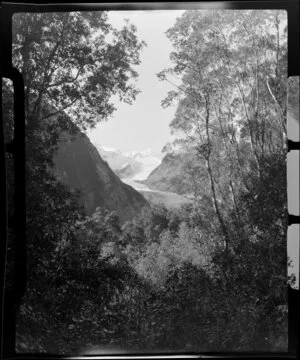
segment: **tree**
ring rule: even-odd
[[[208,178],[212,202],[226,248],[232,235],[226,224],[228,210],[234,208],[236,229],[243,238],[243,225],[237,202],[237,197],[240,189],[247,189],[247,170],[251,168],[254,176],[262,177],[266,157],[271,154],[285,153],[285,141],[286,133],[285,120],[286,112],[284,101],[286,94],[286,33],[285,14],[280,11],[221,11],[186,11],[166,33],[175,49],[170,56],[174,66],[164,70],[158,75],[161,80],[168,81],[172,75],[180,77],[181,82],[176,91],[172,90],[161,104],[168,107],[174,100],[178,102],[176,114],[170,126],[173,131],[183,135],[176,145],[183,144],[185,150],[197,154],[200,161],[204,162]],[[203,174],[198,171],[198,179]],[[273,95],[276,87],[277,95]]]
[[[120,99],[129,103],[134,100],[138,91],[130,81],[138,76],[134,68],[139,62],[139,52],[145,44],[137,39],[135,27],[127,23],[119,32],[108,24],[107,12],[81,12],[64,13],[58,12],[39,14],[19,13],[13,17],[13,63],[22,73],[25,85],[26,131],[26,171],[27,203],[27,225],[29,245],[35,247],[29,239],[39,239],[50,236],[54,242],[58,242],[64,237],[64,233],[83,211],[76,204],[77,195],[59,182],[51,171],[53,167],[53,154],[58,147],[64,133],[75,134],[81,129],[92,127],[100,120],[107,119],[114,109],[109,100],[112,95],[118,94]]]
[[[13,63],[22,73],[25,85],[26,131],[26,149],[27,199],[29,219],[40,223],[41,214],[47,213],[47,209],[42,208],[42,203],[47,207],[52,202],[54,207],[59,208],[65,196],[54,190],[52,199],[49,198],[51,188],[47,188],[49,182],[54,185],[56,179],[48,173],[53,166],[53,155],[64,134],[75,134],[81,129],[92,127],[100,120],[107,119],[114,109],[109,100],[112,95],[118,94],[120,99],[130,103],[139,92],[129,80],[138,76],[134,66],[139,64],[139,52],[145,44],[137,40],[135,27],[127,23],[122,30],[118,31],[112,28],[107,22],[108,18],[106,12],[79,12],[65,13],[57,12],[39,14],[19,13],[13,17]],[[62,187],[57,181],[57,187]],[[47,197],[47,202],[42,200]],[[40,188],[41,192],[35,191]]]
[[[144,207],[141,214],[141,220],[143,224],[143,227],[147,241],[150,243],[159,241],[159,236],[163,230],[168,229],[168,220],[167,216],[168,212],[165,207],[158,205],[154,205],[156,206]]]
[[[138,75],[134,67],[139,64],[139,53],[145,44],[136,38],[136,28],[128,23],[119,31],[115,30],[108,22],[107,12],[55,12],[53,13],[36,14],[20,13],[15,15],[13,19],[13,63],[22,73],[25,85],[25,97],[27,122],[43,120],[64,111],[71,117],[73,122],[85,129],[86,127],[93,126],[100,120],[105,120],[112,114],[114,107],[109,101],[112,95],[118,95],[121,100],[131,103],[138,91],[129,79],[135,79]],[[45,103],[54,107],[50,112],[43,113],[43,103]]]
[[[287,332],[285,308],[286,302],[286,230],[287,226],[286,207],[286,176],[285,172],[286,142],[286,15],[280,11],[186,11],[167,34],[174,47],[171,57],[173,67],[158,73],[160,80],[172,82],[176,89],[169,92],[162,105],[167,106],[177,101],[177,110],[170,129],[181,136],[174,143],[174,149],[180,145],[182,151],[197,155],[198,161],[189,165],[189,173],[196,189],[197,199],[186,225],[180,228],[179,236],[187,241],[191,236],[209,243],[210,264],[205,269],[211,283],[209,300],[216,315],[215,319],[210,318],[205,326],[211,349],[259,350],[285,348],[287,343],[279,334],[279,326]],[[220,236],[230,245],[227,252],[217,245]],[[181,85],[175,85],[171,78],[180,77]],[[239,342],[232,341],[239,336]]]
[[[28,258],[28,279],[27,290],[23,306],[32,306],[35,313],[42,306],[42,317],[49,325],[53,329],[51,317],[45,309],[50,307],[59,317],[59,300],[66,305],[65,291],[72,288],[75,272],[67,266],[65,250],[81,235],[74,227],[77,221],[82,221],[83,211],[78,204],[79,194],[61,183],[56,177],[53,171],[53,155],[66,135],[68,139],[80,131],[94,126],[100,121],[108,119],[115,109],[110,98],[117,95],[121,101],[131,103],[139,92],[136,88],[134,82],[138,75],[135,68],[140,63],[139,54],[145,44],[137,39],[135,27],[127,22],[119,32],[108,23],[107,12],[77,12],[67,13],[55,12],[53,13],[18,13],[13,16],[13,64],[22,74],[25,86],[26,154],[26,203]],[[116,225],[116,218],[114,214],[108,214],[104,216],[105,228],[105,238],[108,242],[115,238],[120,230]],[[84,279],[79,276],[79,284],[72,294],[75,308],[80,305],[81,297],[75,300],[78,293],[85,291]],[[34,317],[24,317],[25,321],[19,321],[19,333],[26,322],[34,323]],[[97,284],[96,276],[93,272],[93,286]],[[45,300],[44,293],[48,294],[50,304]],[[13,127],[9,125],[9,133],[13,133]],[[89,269],[85,269],[84,276],[88,276]],[[58,292],[52,291],[57,284]],[[8,116],[5,123],[10,124]]]

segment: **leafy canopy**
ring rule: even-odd
[[[15,14],[13,20],[13,60],[14,66],[21,70],[25,82],[27,114],[41,117],[41,107],[43,101],[56,109],[44,114],[41,118],[46,118],[57,112],[65,111],[81,128],[92,127],[100,120],[105,120],[111,115],[115,108],[110,99],[112,95],[117,95],[121,101],[132,103],[138,93],[133,80],[139,75],[134,67],[140,63],[139,54],[145,44],[137,38],[135,26],[126,22],[121,30],[114,29],[108,22],[108,16],[106,12],[56,12],[54,13],[33,14],[23,13]]]

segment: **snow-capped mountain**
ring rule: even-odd
[[[122,179],[145,180],[148,176],[156,167],[160,165],[162,159],[158,156],[153,154],[153,152],[149,149],[139,152],[135,151],[125,152],[124,153],[117,149],[103,146],[95,143],[95,145],[100,155],[109,165],[114,172]]]
[[[97,144],[94,144],[96,147],[101,157],[108,163],[112,170],[116,170],[120,169],[126,165],[131,161],[131,158],[122,153],[120,150],[114,148],[101,146]]]

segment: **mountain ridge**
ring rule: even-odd
[[[193,192],[191,188],[190,183],[187,179],[187,169],[189,162],[193,161],[193,156],[190,154],[182,152],[183,153],[167,153],[162,160],[161,164],[154,169],[145,180],[140,182],[146,185],[151,189],[158,190],[165,192],[173,192],[180,195],[188,195]]]
[[[73,136],[64,132],[61,136],[58,148],[54,154],[53,158],[54,166],[53,170],[57,178],[71,188],[80,190],[81,194],[79,202],[85,208],[87,215],[91,215],[98,206],[105,208],[110,211],[116,211],[119,217],[121,224],[131,219],[140,212],[142,208],[148,204],[142,195],[129,185],[122,182],[112,170],[107,162],[103,160],[98,151],[86,135],[78,129]]]

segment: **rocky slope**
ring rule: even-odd
[[[101,206],[110,210],[115,210],[118,214],[120,218],[120,222],[123,223],[136,215],[147,203],[141,194],[136,191],[130,186],[122,182],[111,169],[107,163],[102,159],[97,150],[85,134],[78,133],[75,138],[64,139],[54,157],[56,175],[65,183],[71,187],[79,189],[82,193],[81,202],[89,215],[95,210],[97,206]]]
[[[152,171],[146,180],[141,182],[146,185],[150,188],[154,190],[158,190],[166,192],[173,192],[179,194],[191,194],[193,191],[190,179],[188,179],[188,165],[190,161],[192,161],[190,154],[182,153],[177,154],[167,154],[163,159],[160,165]]]

